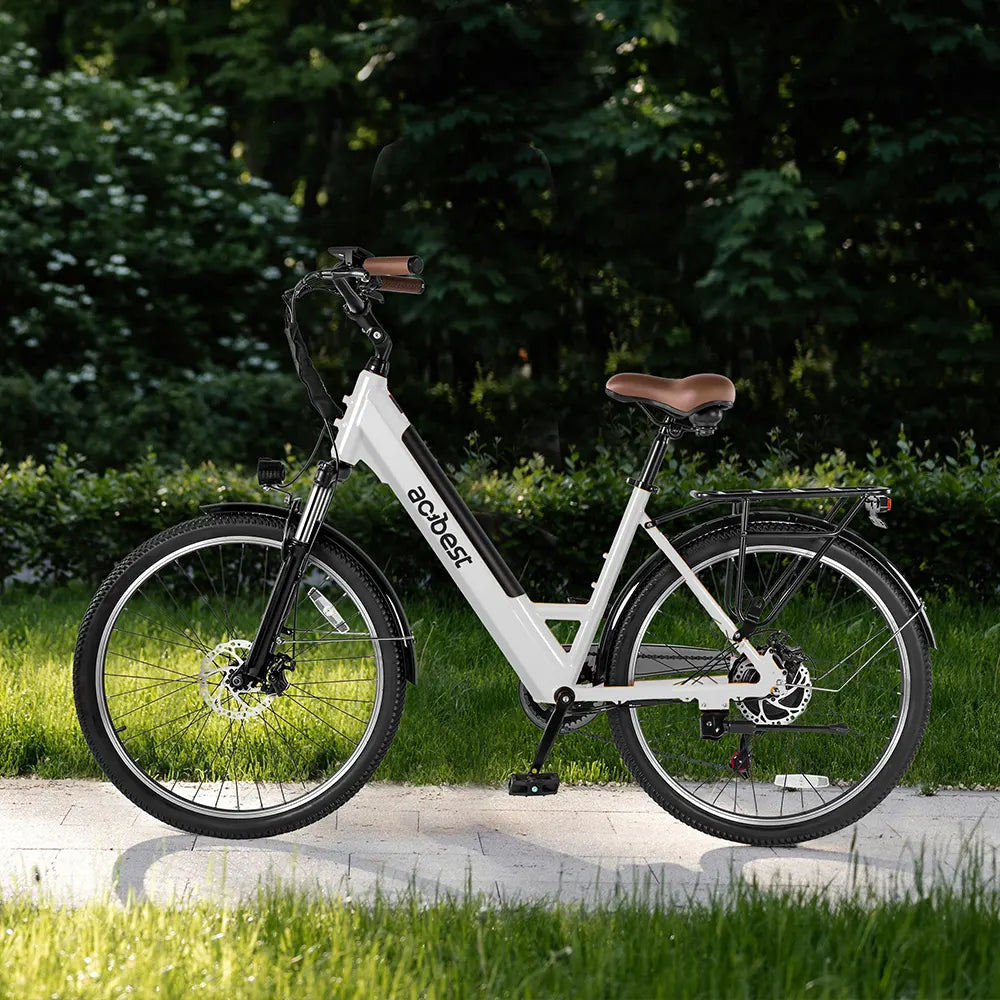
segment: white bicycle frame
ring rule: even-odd
[[[496,573],[498,556],[390,394],[384,377],[365,370],[360,373],[352,394],[344,398],[345,414],[336,421],[336,452],[341,462],[353,465],[361,460],[391,489],[537,703],[553,703],[557,690],[570,689],[577,702],[629,703],[668,700],[697,701],[702,709],[726,710],[731,699],[760,698],[785,691],[785,678],[770,652],[761,653],[745,639],[736,641],[737,627],[660,530],[645,517],[649,491],[634,486],[588,603],[532,603],[510,574]],[[753,665],[760,680],[733,684],[725,672],[696,677],[636,679],[632,685],[612,686],[577,682],[630,547],[640,525],[665,555],[729,643]],[[557,619],[580,623],[572,644],[565,649],[546,624]]]

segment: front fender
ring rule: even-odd
[[[658,548],[633,574],[620,590],[607,614],[605,626],[597,651],[595,677],[599,679],[607,679],[614,636],[623,613],[634,596],[668,560]],[[840,537],[875,561],[897,584],[908,602],[911,612],[917,614],[929,648],[936,648],[936,640],[923,603],[895,565],[881,552],[856,532],[845,530]],[[832,530],[830,522],[817,515],[791,510],[760,510],[751,512],[750,521],[782,522],[796,526],[806,526],[825,531]],[[727,515],[689,528],[670,540],[679,551],[706,535],[740,525],[740,515]]]
[[[404,639],[403,659],[406,679],[411,683],[416,683],[417,671],[414,641],[403,605],[388,579],[367,553],[351,539],[325,522],[320,529],[320,538],[331,545],[340,547],[361,565],[384,595],[391,612],[398,636]],[[250,502],[224,502],[202,505],[199,509],[208,514],[229,513],[249,513],[270,517],[282,523],[286,520],[287,512],[273,505]]]

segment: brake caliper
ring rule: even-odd
[[[261,687],[262,692],[277,696],[282,695],[288,688],[290,683],[285,675],[285,671],[294,671],[295,665],[291,657],[284,653],[274,653],[270,659],[265,681]]]

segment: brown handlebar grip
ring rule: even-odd
[[[397,292],[411,294],[421,294],[424,290],[424,283],[422,279],[414,277],[392,276],[381,277],[379,286],[381,290],[389,292]]]
[[[387,276],[418,275],[423,271],[423,262],[419,256],[394,256],[390,257],[369,257],[362,264],[363,269],[372,275]]]

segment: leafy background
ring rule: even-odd
[[[967,435],[954,454],[933,455],[901,436],[885,454],[877,447],[855,462],[840,450],[809,465],[773,442],[766,457],[750,461],[730,450],[711,462],[699,452],[670,456],[649,510],[656,515],[684,505],[691,489],[839,486],[875,483],[891,486],[895,495],[888,536],[860,514],[851,526],[888,554],[918,591],[988,602],[996,596],[999,565],[995,547],[982,541],[1000,535],[1000,452],[982,448]],[[158,532],[199,514],[200,505],[217,501],[265,500],[250,470],[206,464],[166,466],[151,456],[123,470],[92,471],[63,448],[46,465],[29,460],[0,467],[0,580],[31,566],[31,575],[45,584],[100,580],[123,554]],[[456,485],[534,600],[587,599],[597,554],[608,544],[628,496],[621,457],[604,453],[589,463],[572,454],[558,470],[537,455],[501,472],[490,456],[476,452],[451,471]],[[338,489],[332,522],[371,554],[398,587],[414,595],[435,584],[439,594],[449,581],[391,492],[366,471],[358,470]],[[630,555],[629,573],[649,552],[649,546],[637,545]],[[730,513],[726,505],[698,515],[705,520]],[[668,526],[670,534],[692,523],[681,519]]]
[[[386,305],[385,322],[397,333],[393,389],[440,457],[461,463],[468,431],[477,433],[504,469],[538,452],[554,465],[628,444],[640,429],[603,398],[603,380],[614,370],[646,370],[673,377],[708,368],[734,377],[740,396],[725,433],[738,455],[761,459],[776,425],[805,462],[840,449],[860,461],[874,442],[891,449],[902,426],[908,439],[947,452],[963,430],[987,448],[1000,444],[992,408],[1000,367],[997,339],[1000,139],[997,17],[981,0],[888,0],[867,4],[625,0],[304,2],[244,0],[8,0],[0,24],[0,438],[7,459],[49,458],[63,441],[95,468],[138,461],[152,447],[164,462],[236,461],[310,439],[313,425],[281,354],[279,292],[329,244],[358,243],[379,252],[418,252],[427,260],[428,293]],[[333,311],[316,306],[307,318],[321,365],[338,394],[364,353]]]

